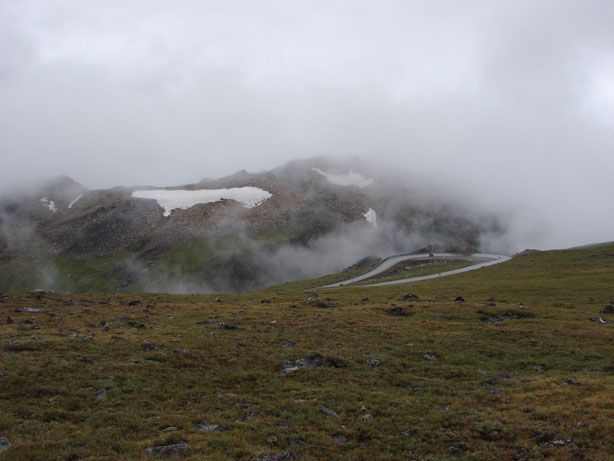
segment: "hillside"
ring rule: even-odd
[[[27,193],[14,194],[0,199],[0,289],[11,290],[51,289],[59,292],[132,291],[189,293],[218,292],[244,292],[254,288],[336,272],[369,255],[387,256],[396,252],[414,251],[428,245],[439,248],[469,250],[479,247],[482,235],[504,232],[493,215],[469,211],[458,200],[429,197],[430,192],[411,189],[407,184],[379,177],[358,162],[347,164],[317,158],[311,160],[295,161],[270,171],[259,173],[240,172],[222,179],[204,179],[198,183],[177,187],[121,187],[105,190],[88,190],[68,177],[61,177]]]
[[[410,285],[330,289],[315,292],[266,290],[245,295],[63,295],[47,293],[5,293],[1,298],[0,446],[2,459],[146,459],[154,453],[181,453],[187,459],[227,460],[404,459],[612,459],[614,369],[611,348],[614,337],[614,244],[567,250],[524,253],[507,262],[478,271]]]

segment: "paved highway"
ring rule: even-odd
[[[376,267],[370,271],[359,276],[343,281],[319,287],[320,288],[329,288],[340,287],[367,279],[375,276],[383,272],[402,261],[411,260],[423,260],[436,259],[463,260],[474,261],[475,264],[462,268],[445,272],[429,275],[385,282],[375,283],[362,286],[379,286],[401,284],[427,280],[453,275],[479,269],[508,261],[512,257],[502,255],[479,253],[470,254],[444,253],[436,253],[426,254],[400,255],[392,256],[387,258]]]

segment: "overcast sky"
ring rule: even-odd
[[[474,1],[346,0],[163,1],[153,0],[0,0],[0,165],[3,186],[27,178],[67,174],[90,188],[143,184],[172,185],[228,174],[240,169],[261,172],[292,159],[319,155],[358,156],[405,168],[416,175],[446,177],[489,201],[512,200],[531,208],[558,232],[551,246],[614,240],[614,2],[610,0],[494,0]]]

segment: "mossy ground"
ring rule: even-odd
[[[10,439],[12,446],[0,455],[1,459],[147,459],[146,447],[188,441],[187,459],[251,459],[265,453],[292,452],[297,459],[582,459],[612,459],[614,452],[614,360],[612,356],[614,325],[591,322],[590,317],[614,318],[599,312],[614,299],[614,245],[599,247],[524,255],[486,269],[417,284],[384,287],[319,290],[317,299],[302,291],[281,291],[280,287],[240,296],[198,296],[89,294],[69,295],[8,294],[0,305],[0,434]],[[281,362],[316,353],[344,360],[348,368],[302,369],[282,375]],[[230,432],[195,433],[196,423],[232,425]],[[389,316],[389,309],[402,306],[409,316]],[[160,350],[143,350],[143,340],[162,346]],[[14,312],[23,306],[40,309],[41,313]],[[417,294],[418,300],[400,301],[407,292]],[[334,410],[338,416],[324,416],[321,406]],[[231,323],[237,329],[223,329],[216,322]],[[276,443],[267,443],[267,437],[275,435]],[[460,294],[466,302],[453,302]]]

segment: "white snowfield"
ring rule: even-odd
[[[44,197],[40,199],[40,202],[51,211],[54,213],[57,212],[57,208],[54,201],[49,199],[45,197]]]
[[[77,201],[78,202],[83,196],[83,194],[81,194],[72,201],[68,204],[67,208],[71,209]]]
[[[373,179],[367,178],[358,173],[351,171],[349,173],[340,175],[336,174],[328,173],[317,168],[312,168],[312,170],[317,172],[325,177],[330,183],[343,186],[350,186],[367,187],[373,183]]]
[[[369,208],[367,212],[363,214],[367,221],[377,227],[377,217],[376,213],[373,209]]]
[[[242,187],[238,188],[218,189],[184,190],[137,190],[132,193],[132,198],[155,199],[164,210],[163,216],[168,217],[174,209],[187,209],[199,204],[209,203],[219,201],[223,199],[234,200],[241,203],[246,208],[252,208],[260,205],[273,195],[267,191],[256,187]]]

